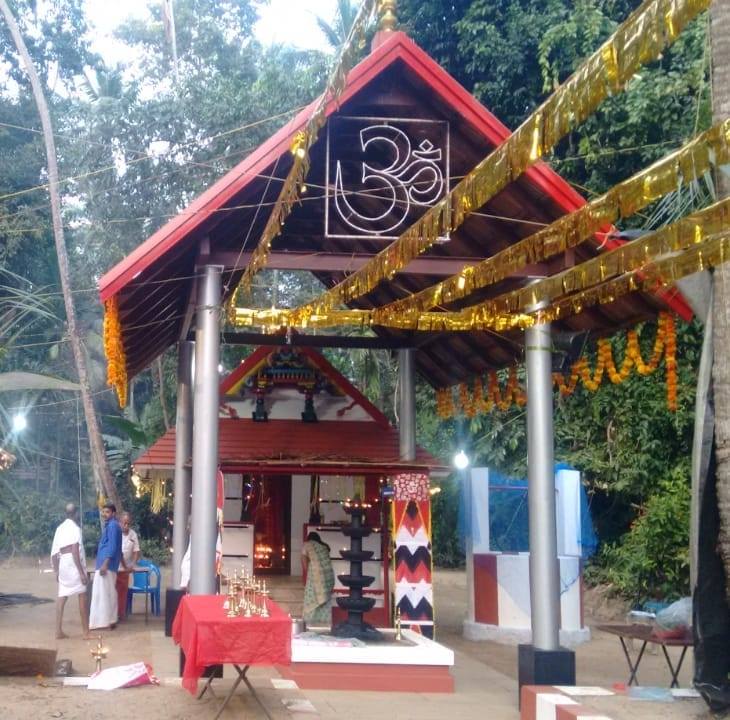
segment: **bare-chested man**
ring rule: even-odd
[[[64,633],[62,627],[63,614],[67,598],[73,595],[78,595],[82,629],[84,637],[88,637],[88,611],[87,588],[89,580],[86,570],[86,562],[81,529],[77,523],[77,507],[72,503],[68,503],[65,508],[66,520],[58,526],[55,532],[51,552],[51,558],[58,585],[58,595],[56,607],[56,637],[60,639],[67,637]]]

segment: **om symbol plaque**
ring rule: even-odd
[[[449,128],[447,122],[418,119],[397,119],[362,117],[334,117],[329,122],[327,136],[327,179],[325,233],[326,237],[394,239],[449,192]]]

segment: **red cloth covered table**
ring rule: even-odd
[[[223,606],[227,598],[223,595],[209,596],[188,596],[183,597],[176,614],[172,629],[174,643],[179,644],[185,655],[185,664],[183,674],[183,687],[193,694],[196,693],[198,681],[207,666],[219,664],[255,665],[291,664],[291,638],[292,628],[290,616],[271,600],[267,599],[268,619],[257,616],[248,618],[244,617],[228,618]]]

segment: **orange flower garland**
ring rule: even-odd
[[[114,388],[118,397],[120,407],[126,407],[128,383],[126,364],[126,358],[122,338],[122,333],[117,296],[113,296],[104,302],[104,313],[103,334],[104,350],[107,361],[107,383]]]
[[[672,411],[677,411],[677,384],[676,339],[676,331],[674,319],[672,315],[667,314],[666,318],[665,333],[665,348],[664,350],[665,358],[667,401],[668,408]]]
[[[651,357],[648,362],[644,362],[641,352],[638,334],[635,330],[628,331],[626,351],[620,366],[617,368],[610,339],[599,339],[597,347],[597,359],[595,369],[591,371],[587,359],[582,357],[573,363],[567,380],[563,373],[557,372],[552,373],[553,382],[561,396],[566,397],[574,393],[580,380],[588,391],[594,392],[599,389],[605,374],[613,384],[620,384],[629,377],[633,368],[644,377],[656,371],[663,356],[665,360],[665,376],[668,409],[673,412],[677,410],[677,390],[676,329],[673,315],[664,312],[659,314],[657,332]],[[515,366],[509,368],[509,376],[504,391],[500,390],[499,380],[495,371],[487,373],[488,384],[485,398],[482,379],[476,377],[471,395],[466,383],[460,383],[458,395],[459,409],[455,404],[451,388],[437,389],[437,410],[439,418],[450,419],[461,413],[470,419],[479,413],[488,413],[496,407],[503,412],[514,404],[521,406],[526,405],[526,395],[518,380]]]
[[[452,393],[451,388],[444,388],[436,390],[437,416],[442,419],[448,419],[453,417],[457,414]]]

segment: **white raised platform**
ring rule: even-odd
[[[372,643],[362,647],[348,647],[330,646],[323,644],[309,644],[295,637],[292,640],[292,662],[326,663],[407,665],[452,667],[454,663],[454,651],[438,643],[408,629],[403,629],[402,636],[410,643],[399,644],[386,644]],[[382,634],[389,636],[390,643],[394,643],[395,631],[391,629],[381,629]]]
[[[383,633],[391,636],[390,642],[369,644],[363,647],[347,647],[309,642],[296,637],[292,639],[292,663],[288,666],[279,666],[278,670],[283,677],[295,680],[300,688],[311,689],[417,692],[451,693],[455,689],[450,669],[454,664],[453,650],[408,629],[403,630],[403,638],[409,642],[401,644],[394,642],[394,629],[384,629]]]

